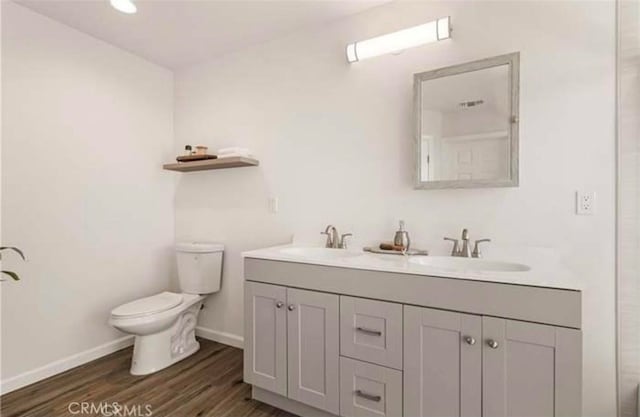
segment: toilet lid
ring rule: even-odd
[[[127,317],[147,315],[168,310],[180,304],[183,299],[182,295],[169,292],[162,292],[162,293],[148,297],[139,299],[122,305],[116,308],[112,312],[112,316],[123,317]]]

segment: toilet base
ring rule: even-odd
[[[147,375],[168,367],[199,351],[200,345],[195,338],[195,328],[202,301],[196,303],[180,315],[174,324],[165,330],[154,334],[136,336],[130,372],[133,375]]]

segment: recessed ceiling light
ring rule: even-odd
[[[117,10],[124,13],[129,14],[133,14],[137,12],[137,8],[133,1],[129,0],[110,0],[110,4]]]

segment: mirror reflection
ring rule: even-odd
[[[515,156],[517,149],[512,149],[516,142],[512,140],[512,121],[517,114],[512,107],[512,85],[510,63],[503,60],[502,64],[478,68],[477,63],[470,63],[472,70],[462,71],[458,65],[450,75],[447,68],[416,75],[416,87],[419,124],[417,140],[418,188],[433,188],[456,187],[517,185],[517,180],[513,181],[514,170],[511,164],[517,163]],[[438,182],[438,187],[428,185]]]

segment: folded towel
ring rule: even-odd
[[[249,153],[227,153],[223,154],[219,154],[218,153],[217,158],[220,159],[235,157],[240,157],[253,158],[253,155]]]
[[[249,154],[250,152],[251,151],[247,148],[243,147],[229,147],[225,148],[222,148],[217,151],[218,156],[219,155],[224,154]]]

